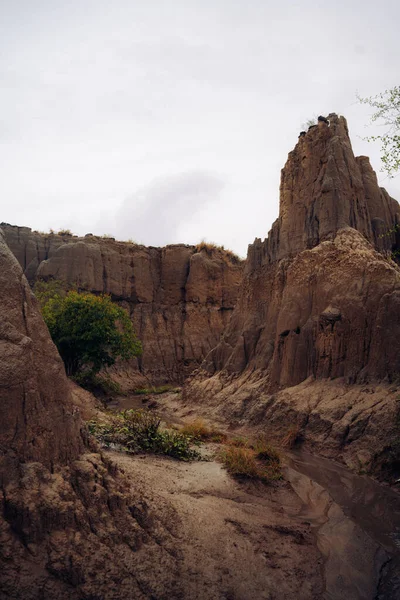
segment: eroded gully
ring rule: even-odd
[[[292,523],[308,522],[315,534],[317,546],[324,559],[323,575],[325,588],[322,598],[326,600],[400,600],[400,494],[395,490],[381,484],[368,477],[355,474],[339,463],[301,451],[292,451],[285,454],[284,475],[301,502],[302,510],[293,509],[290,502],[282,508]],[[163,398],[157,397],[157,406],[166,421],[178,423],[185,419],[185,411],[178,410],[179,403],[166,393]],[[132,407],[128,399],[124,399],[122,408],[137,408],[138,399],[132,399]],[[196,417],[195,410],[190,410],[190,420]]]

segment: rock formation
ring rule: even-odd
[[[46,235],[33,232],[28,227],[16,227],[2,224],[7,242],[32,284],[36,277],[45,279],[54,278],[94,293],[107,293],[129,310],[136,331],[143,344],[144,352],[138,364],[139,370],[154,381],[161,380],[178,381],[200,364],[207,353],[217,344],[235,305],[244,265],[233,254],[211,246],[197,247],[180,244],[162,248],[146,247],[88,235],[84,238],[67,235]]]
[[[18,263],[9,250],[0,232],[0,500],[0,599],[38,600],[92,598],[155,598],[178,597],[179,592],[176,587],[176,561],[171,552],[171,536],[158,519],[152,517],[142,493],[128,487],[121,474],[88,442],[78,411],[72,406],[68,384],[61,361],[41,317],[34,297]],[[168,514],[169,528],[174,515]]]
[[[331,113],[328,123],[322,120],[299,139],[295,148],[289,155],[281,176],[279,217],[264,241],[257,239],[249,248],[242,286],[234,312],[221,341],[208,356],[199,373],[187,390],[187,397],[212,398],[213,405],[226,414],[230,410],[244,422],[251,412],[266,404],[269,410],[261,410],[260,422],[272,422],[273,416],[288,428],[291,421],[305,427],[306,416],[318,403],[312,402],[313,386],[307,389],[309,411],[293,402],[277,408],[278,399],[290,396],[275,393],[310,380],[341,378],[336,391],[345,403],[343,385],[370,382],[398,382],[400,373],[400,271],[389,255],[399,246],[400,207],[383,189],[378,187],[376,176],[366,157],[354,158],[345,119]],[[336,402],[327,409],[327,436],[337,418],[342,418],[349,409]],[[390,416],[385,423],[396,422],[397,406],[393,393],[386,402]],[[345,440],[356,419],[355,413],[345,420]],[[335,397],[334,384],[326,383],[331,398]],[[337,446],[346,442],[339,436]],[[386,443],[383,434],[379,449]],[[383,402],[386,393],[376,399]]]

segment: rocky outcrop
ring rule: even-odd
[[[279,216],[265,241],[257,240],[249,249],[249,269],[260,263],[272,262],[297,255],[301,251],[317,246],[320,242],[333,239],[338,231],[345,227],[353,227],[380,250],[391,250],[393,245],[400,242],[400,232],[387,235],[394,225],[400,223],[399,204],[383,189],[378,187],[376,176],[367,157],[354,158],[345,118],[330,114],[328,123],[321,121],[305,135],[300,137],[293,151],[289,153],[287,162],[281,173]]]
[[[84,238],[67,235],[46,235],[33,232],[28,228],[2,225],[9,246],[23,268],[29,280],[55,278],[86,291],[109,294],[129,311],[135,330],[143,345],[144,352],[139,362],[130,365],[154,381],[161,380],[180,381],[200,363],[211,349],[217,344],[234,308],[242,275],[243,264],[233,254],[211,246],[198,247],[183,245],[175,245],[162,248],[146,247],[88,235]]]
[[[131,488],[117,470],[88,440],[78,411],[72,405],[68,384],[61,361],[41,317],[34,297],[17,261],[12,255],[0,233],[0,545],[0,599],[38,600],[92,598],[162,598],[180,596],[176,581],[177,565],[173,552],[174,541],[160,520],[152,514],[142,492]],[[168,527],[175,521],[171,510],[167,515]]]
[[[221,342],[210,354],[204,366],[211,373],[222,370],[237,374],[249,368],[267,370],[271,389],[295,385],[309,377],[345,377],[350,381],[373,379],[395,379],[400,371],[400,270],[387,254],[396,248],[397,225],[400,221],[399,204],[377,186],[376,177],[365,158],[356,159],[352,153],[345,119],[330,115],[330,126],[321,121],[300,139],[282,171],[279,217],[265,242],[257,240],[249,249],[241,292],[231,320]]]
[[[201,369],[186,389],[185,396],[218,407],[217,412],[234,414],[238,406],[248,406],[241,416],[241,425],[251,418],[250,404],[260,408],[259,422],[266,428],[281,417],[285,429],[301,424],[309,433],[309,443],[318,439],[308,420],[303,418],[304,406],[289,399],[298,396],[282,392],[305,381],[317,383],[306,388],[307,402],[311,403],[322,394],[318,381],[337,380],[341,384],[335,389],[339,398],[327,410],[329,423],[348,413],[350,403],[340,385],[387,382],[386,392],[371,409],[368,418],[377,430],[381,421],[384,433],[376,442],[375,452],[379,454],[395,440],[397,434],[389,423],[398,423],[398,408],[394,400],[400,375],[400,270],[390,256],[399,246],[400,207],[379,185],[366,157],[354,158],[345,119],[331,114],[328,123],[321,121],[300,137],[282,172],[280,194],[280,215],[265,241],[257,240],[250,246],[240,293],[234,312],[221,341],[205,360]],[[352,439],[346,435],[337,442],[336,451]],[[349,431],[354,424],[355,413],[347,418]],[[328,439],[332,427],[323,428]],[[361,425],[357,431],[363,437]],[[381,419],[385,409],[387,418]],[[318,449],[324,451],[324,443]]]

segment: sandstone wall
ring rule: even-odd
[[[235,305],[242,275],[243,264],[228,253],[217,249],[204,249],[198,252],[195,246],[176,245],[159,248],[147,247],[91,236],[80,238],[68,235],[43,235],[24,227],[15,227],[3,224],[3,229],[8,244],[32,284],[36,278],[54,278],[91,292],[109,294],[129,311],[136,332],[143,344],[144,352],[138,363],[132,362],[132,367],[154,380],[181,381],[185,375],[199,365],[206,355],[219,341]]]

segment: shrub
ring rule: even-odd
[[[220,443],[226,440],[226,436],[224,433],[213,428],[208,427],[204,421],[200,419],[197,419],[184,425],[181,429],[181,433],[187,436],[196,441],[208,441],[218,443]]]
[[[113,365],[117,358],[125,360],[141,354],[141,345],[134,332],[132,324],[126,311],[111,301],[110,297],[104,295],[98,296],[88,293],[80,294],[74,291],[70,291],[63,297],[57,294],[45,301],[42,305],[42,314],[65,365],[68,376],[87,371],[94,375],[104,367]]]
[[[189,437],[184,435],[179,432],[160,429],[161,420],[157,414],[151,411],[143,410],[130,410],[115,414],[108,423],[93,421],[88,423],[89,431],[103,446],[110,447],[114,446],[130,453],[141,452],[148,452],[167,455],[180,460],[196,460],[200,458],[199,453],[191,447],[191,441]]]
[[[72,236],[73,235],[70,229],[61,229],[58,231],[58,235],[62,236],[64,235],[68,236]]]
[[[262,440],[254,442],[254,447],[227,445],[220,453],[220,458],[230,474],[235,477],[242,479],[245,478],[261,480],[265,482],[277,480],[282,478],[280,459],[278,452]]]

